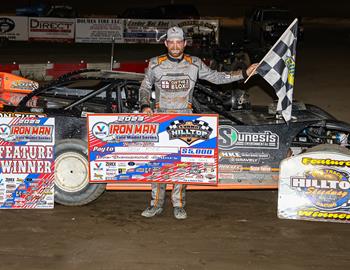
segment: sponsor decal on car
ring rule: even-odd
[[[249,148],[272,149],[279,149],[279,136],[275,133],[266,130],[262,132],[241,132],[237,131],[234,127],[226,125],[220,125],[219,128],[219,149],[227,150],[235,148]]]

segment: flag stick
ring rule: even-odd
[[[244,82],[245,84],[250,78],[251,77],[255,74],[255,72],[260,65],[262,61],[261,62],[260,61],[258,65],[253,71],[247,78]]]

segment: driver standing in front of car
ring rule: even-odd
[[[212,70],[207,66],[197,57],[184,54],[184,50],[186,46],[186,42],[182,28],[174,26],[167,30],[167,37],[165,44],[169,53],[151,59],[143,81],[139,90],[140,112],[152,115],[153,111],[150,104],[151,92],[154,84],[156,102],[154,111],[158,113],[192,113],[192,100],[194,87],[197,79],[203,79],[215,84],[225,84],[244,79],[248,77],[256,68],[258,64],[253,64],[245,70],[232,71],[228,73]],[[160,183],[152,183],[152,199],[149,207],[144,210],[141,215],[145,217],[153,217],[162,213],[165,198],[166,184]],[[185,193],[186,185],[180,184],[174,184],[171,197],[174,210],[174,217],[177,219],[187,219],[187,214],[185,210]]]

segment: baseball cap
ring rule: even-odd
[[[178,39],[183,40],[184,38],[184,34],[183,30],[179,27],[175,26],[171,27],[167,30],[167,40],[176,39]]]

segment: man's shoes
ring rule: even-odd
[[[157,215],[159,215],[163,212],[163,208],[161,207],[157,207],[151,206],[153,207],[149,207],[144,210],[141,214],[141,216],[148,218],[153,217]]]
[[[185,219],[187,218],[187,214],[184,208],[180,207],[174,207],[174,217],[177,219]]]

